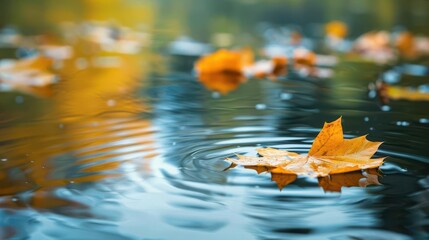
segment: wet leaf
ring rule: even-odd
[[[253,64],[253,54],[250,50],[246,49],[241,51],[232,51],[221,49],[216,52],[209,55],[205,56],[197,61],[195,65],[196,70],[200,74],[208,74],[226,72],[235,72],[242,73],[245,66]]]
[[[226,160],[234,164],[245,166],[266,167],[274,168],[271,172],[311,176],[314,177],[322,177],[334,174],[349,172],[363,169],[378,168],[383,162],[384,158],[379,158],[371,159],[382,142],[372,142],[367,140],[365,136],[349,139],[344,139],[341,122],[341,118],[330,123],[325,123],[323,128],[314,141],[308,155],[270,148],[257,149],[258,153],[261,157],[257,157],[238,155],[238,159],[228,158]]]

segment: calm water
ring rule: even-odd
[[[162,30],[152,32],[158,42],[138,56],[88,56],[79,63],[81,70],[71,71],[65,65],[58,84],[51,88],[0,92],[0,239],[90,239],[336,239],[427,239],[429,235],[429,153],[428,149],[429,121],[428,103],[417,101],[392,101],[384,107],[368,91],[368,84],[373,82],[388,68],[369,63],[342,61],[332,69],[336,73],[330,78],[301,77],[294,72],[274,82],[266,79],[250,79],[226,95],[207,90],[192,73],[193,58],[166,54],[175,19],[186,18],[184,24],[202,14],[197,11],[188,16],[182,8],[179,15],[169,15],[160,24]],[[266,146],[306,153],[325,121],[332,121],[343,116],[343,126],[347,138],[368,134],[371,141],[384,141],[375,157],[387,156],[378,179],[381,184],[364,188],[358,186],[364,175],[355,172],[321,180],[302,177],[280,190],[269,174],[238,167],[223,171],[230,165],[223,160],[237,153],[255,156],[257,147]],[[401,84],[415,86],[427,84],[429,77],[425,75],[413,75],[411,71],[401,75]],[[228,25],[233,32],[241,28],[245,20],[227,20],[220,25]],[[199,21],[192,21],[194,36],[217,28],[204,29]],[[0,58],[15,58],[16,49],[6,48],[0,50]],[[272,3],[253,20],[265,19],[277,5]],[[254,8],[247,6],[253,1],[242,1],[249,16],[255,16]],[[28,24],[27,29],[37,29],[32,22],[23,18],[18,24]],[[104,62],[108,65],[84,68],[89,62]],[[58,18],[51,9],[45,20]],[[226,10],[223,2],[212,15]],[[241,12],[239,7],[227,10],[235,14]],[[363,25],[352,30],[365,30]],[[9,0],[9,6],[18,8]],[[151,4],[142,8],[151,10]],[[273,21],[282,22],[274,17]]]
[[[381,69],[372,65],[343,63],[337,67],[338,74],[332,79],[305,79],[294,77],[273,81],[251,79],[229,95],[219,95],[207,90],[188,72],[169,72],[165,74],[151,74],[141,78],[132,78],[120,75],[109,78],[110,84],[105,83],[106,76],[92,75],[91,79],[85,79],[85,71],[59,83],[50,98],[37,98],[17,92],[1,93],[1,170],[0,227],[2,239],[286,239],[423,239],[427,236],[428,168],[427,136],[429,132],[427,103],[399,101],[390,103],[391,111],[382,111],[376,100],[368,98],[367,85]],[[389,156],[381,169],[380,186],[342,188],[341,193],[325,191],[318,185],[317,179],[301,178],[280,191],[268,174],[261,174],[239,167],[223,172],[228,165],[223,159],[238,153],[254,155],[256,146],[269,146],[306,153],[324,121],[332,121],[342,115],[345,133],[350,137],[369,133],[370,140],[385,141],[376,156]]]

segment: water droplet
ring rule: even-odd
[[[64,127],[64,124],[61,123],[57,126],[61,129],[65,128]]]
[[[375,129],[372,127],[370,127],[369,130],[372,131]]]
[[[5,162],[9,159],[4,158],[0,160],[3,162]]]
[[[369,117],[365,117],[364,120],[366,122],[370,121],[369,120]]]
[[[266,104],[256,104],[255,108],[258,110],[265,110],[267,108]]]
[[[282,101],[283,100],[288,100],[292,99],[293,95],[290,93],[281,93],[280,97]]]
[[[70,184],[74,184],[76,182],[72,181],[69,181]]]
[[[15,98],[15,102],[18,104],[20,104],[24,102],[24,97],[22,96],[16,96]]]
[[[390,106],[386,105],[383,105],[381,108],[382,111],[390,111],[391,107],[390,109]]]
[[[12,199],[10,199],[14,202],[17,202],[19,199],[16,197],[12,197]]]
[[[176,142],[173,142],[172,145],[175,146],[176,144]]]

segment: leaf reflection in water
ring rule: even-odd
[[[370,185],[381,185],[377,178],[381,175],[378,172],[378,168],[374,168],[372,169],[368,169],[361,171],[356,171],[344,173],[336,174],[332,174],[328,176],[318,178],[318,182],[320,187],[326,192],[341,192],[342,187],[366,187]],[[288,185],[294,182],[297,178],[297,174],[288,173],[283,170],[279,168],[270,167],[262,166],[245,166],[245,168],[256,170],[258,174],[260,174],[268,171],[271,175],[271,181],[276,182],[277,185],[280,191],[281,190]]]
[[[217,72],[215,73],[204,73],[200,74],[199,79],[199,80],[207,89],[212,91],[216,91],[222,94],[226,94],[238,88],[238,86],[246,81],[246,79],[243,74],[242,74],[238,72]]]
[[[0,208],[29,208],[38,211],[48,211],[75,217],[90,217],[94,214],[90,206],[98,203],[97,199],[80,198],[78,193],[66,194],[70,189],[79,189],[127,176],[124,164],[140,173],[149,172],[151,160],[158,155],[157,151],[158,147],[154,134],[155,130],[150,119],[139,115],[149,109],[144,102],[133,97],[141,83],[142,69],[137,59],[133,56],[115,56],[120,60],[118,66],[90,66],[75,75],[73,67],[63,69],[63,76],[67,76],[56,87],[50,101],[51,107],[44,113],[42,118],[35,121],[20,122],[8,121],[8,128],[0,128],[0,142],[2,146],[0,158],[5,160],[0,163]]]

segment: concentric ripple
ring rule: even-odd
[[[119,105],[113,109],[108,106],[93,114],[87,113],[71,117],[57,116],[16,121],[12,117],[0,124],[0,184],[0,232],[2,237],[22,239],[104,239],[347,239],[353,238],[406,239],[426,237],[424,219],[427,191],[428,157],[424,140],[429,132],[428,115],[417,102],[417,112],[411,112],[404,102],[392,103],[388,112],[382,111],[375,100],[368,98],[366,88],[369,78],[357,85],[354,78],[340,72],[338,79],[281,79],[275,82],[251,79],[228,95],[215,94],[203,88],[192,75],[154,76],[150,84],[141,87],[135,99],[115,100]],[[238,154],[255,156],[257,147],[272,147],[302,153],[308,152],[313,140],[325,121],[331,121],[342,115],[347,138],[368,134],[370,140],[385,142],[376,156],[388,156],[378,179],[381,184],[365,188],[344,183],[328,188],[321,187],[320,179],[300,178],[280,190],[269,174],[239,167],[227,169],[230,165],[223,160]],[[44,116],[50,116],[51,106],[42,104],[40,111],[46,111]],[[358,174],[342,176],[342,180],[360,178]],[[330,84],[330,81],[350,81],[354,83]]]

